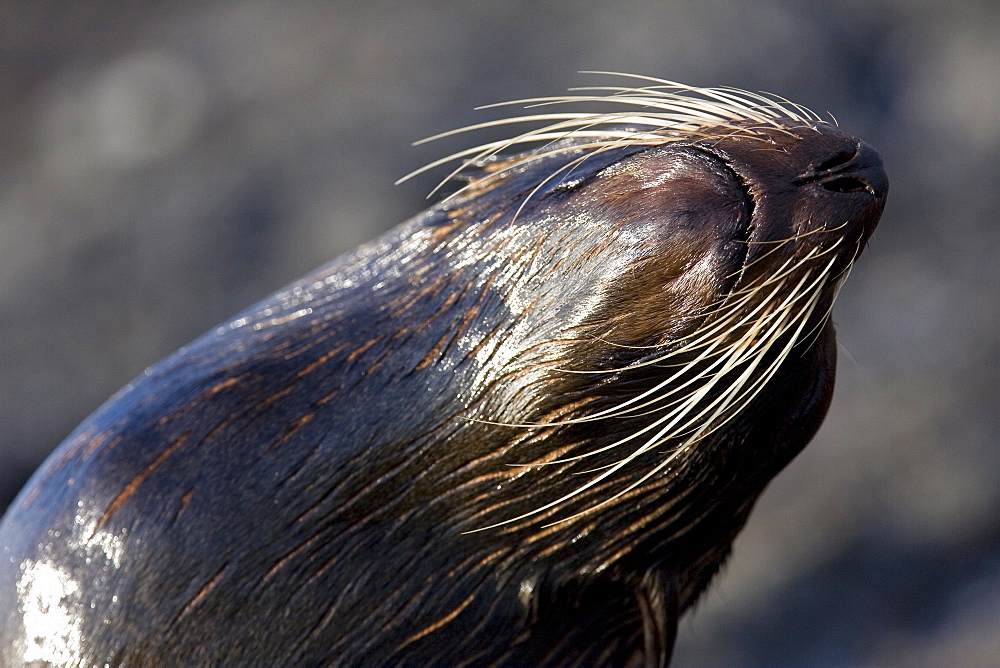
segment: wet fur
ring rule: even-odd
[[[46,656],[74,665],[265,664],[666,665],[678,619],[718,571],[762,488],[810,440],[826,412],[833,388],[835,341],[829,315],[840,284],[879,218],[887,184],[869,148],[793,104],[725,89],[703,90],[650,81],[651,88],[610,90],[611,105],[628,105],[626,113],[535,118],[553,125],[455,155],[465,186],[428,211],[269,298],[182,349],[121,391],[78,428],[30,481],[0,526],[0,648],[8,664]],[[25,631],[32,610],[66,622],[63,632],[38,640]],[[497,153],[530,141],[542,146],[512,158]]]

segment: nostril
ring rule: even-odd
[[[839,152],[816,167],[815,172],[820,173],[831,171],[851,161],[857,154],[857,148]]]
[[[874,195],[874,189],[866,182],[858,178],[842,176],[822,182],[822,187],[829,191],[841,193],[866,192]]]
[[[888,189],[888,182],[882,164],[881,158],[873,148],[862,142],[855,146],[837,152],[817,166],[793,181],[796,186],[821,187],[829,192],[840,193],[866,193],[877,198],[884,198]]]

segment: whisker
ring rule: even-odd
[[[563,417],[537,422],[507,422],[471,417],[473,422],[531,430],[583,424],[604,420],[641,420],[634,429],[604,445],[542,462],[511,464],[518,467],[565,466],[623,449],[615,461],[574,472],[589,478],[568,492],[532,510],[477,530],[518,523],[583,497],[637,459],[669,443],[666,455],[623,489],[555,523],[572,520],[637,489],[707,437],[721,429],[753,403],[795,347],[811,348],[830,316],[831,303],[818,312],[820,302],[838,289],[849,267],[839,276],[831,276],[836,259],[842,255],[840,233],[849,221],[833,226],[811,225],[782,239],[745,239],[747,247],[762,249],[726,278],[735,282],[731,290],[696,314],[692,330],[663,343],[640,345],[610,340],[607,335],[590,339],[624,352],[635,351],[641,358],[600,369],[549,368],[552,374],[604,376],[610,378],[654,367],[665,370],[663,377],[648,388],[596,411],[582,404]],[[512,217],[517,218],[537,195],[554,182],[567,177],[601,152],[622,148],[707,139],[722,141],[729,137],[766,141],[777,133],[796,136],[793,130],[815,128],[824,122],[816,113],[780,96],[725,87],[699,88],[648,76],[592,71],[584,74],[618,77],[636,85],[594,85],[571,88],[566,95],[535,97],[481,106],[488,110],[519,106],[540,111],[487,121],[433,135],[418,144],[466,133],[516,125],[534,125],[508,139],[483,143],[448,155],[404,176],[402,181],[443,165],[458,163],[432,192],[431,196],[466,170],[479,170],[452,197],[481,186],[535,160],[566,157],[524,194]],[[583,105],[604,111],[541,111],[563,105]],[[505,155],[509,150],[530,145],[536,148],[511,156]],[[822,239],[814,245],[803,243],[810,238]]]

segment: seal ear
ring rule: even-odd
[[[636,590],[636,598],[642,618],[644,666],[648,668],[668,665],[674,645],[679,615],[676,589],[673,580],[656,570],[650,570],[643,578]]]
[[[534,583],[531,602],[526,601],[528,616],[526,632],[521,634],[510,655],[520,665],[605,665],[609,656],[628,657],[627,665],[649,668],[666,667],[670,661],[680,615],[675,582],[662,570],[650,570],[639,580],[627,574],[573,577],[557,580],[543,576]]]

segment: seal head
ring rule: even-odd
[[[150,369],[87,419],[37,472],[0,524],[0,655],[5,665],[380,664],[665,665],[669,659],[677,621],[719,569],[762,488],[816,433],[832,394],[836,350],[830,311],[840,286],[879,219],[888,185],[876,151],[791,103],[727,89],[694,89],[655,81],[645,88],[616,90],[600,100],[627,111],[545,114],[539,129],[461,153],[461,189],[410,221],[250,308]],[[532,141],[542,145],[512,158],[499,153]]]

